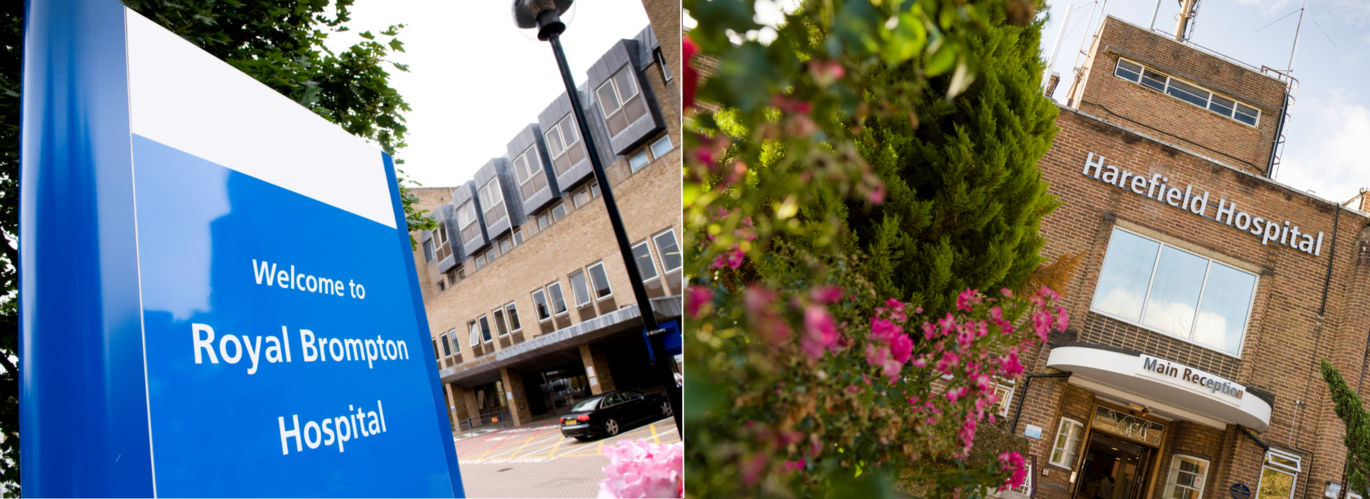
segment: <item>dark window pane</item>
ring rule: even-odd
[[[479,324],[481,331],[481,336],[483,341],[488,342],[492,340],[490,326],[486,317],[483,316],[479,318]]]
[[[1140,78],[1142,70],[1141,66],[1138,65],[1125,60],[1120,59],[1114,74],[1119,77],[1136,83]]]
[[[597,298],[603,298],[612,294],[604,267],[601,263],[589,268],[591,283],[594,287]]]
[[[509,303],[505,309],[507,318],[509,322],[510,331],[516,331],[521,329],[521,324],[515,304]]]
[[[1242,122],[1256,127],[1259,115],[1259,111],[1253,108],[1237,102],[1234,118]]]
[[[1207,108],[1209,92],[1201,88],[1173,79],[1172,78],[1166,91],[1170,95],[1195,105]]]
[[[567,309],[559,283],[553,283],[549,285],[548,290],[550,296],[552,309],[554,314],[561,314],[567,311]]]
[[[1222,97],[1217,95],[1213,95],[1210,102],[1209,109],[1215,113],[1228,117],[1231,117],[1233,112],[1234,101]]]
[[[590,302],[590,298],[585,276],[583,271],[578,271],[570,276],[570,280],[574,298],[577,306],[582,306]]]
[[[541,290],[539,290],[532,293],[532,297],[535,308],[535,312],[539,321],[545,320],[551,317],[551,313],[544,294]]]
[[[656,278],[658,274],[651,256],[648,242],[644,242],[632,247],[633,255],[638,267],[639,272],[643,281],[648,281]]]
[[[674,235],[673,231],[668,231],[657,235],[654,238],[664,268],[666,272],[670,272],[680,268],[682,265],[682,257]]]
[[[1168,77],[1166,75],[1146,69],[1143,73],[1142,78],[1140,82],[1141,84],[1160,91],[1164,91]]]

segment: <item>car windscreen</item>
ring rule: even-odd
[[[599,396],[600,397],[594,397],[581,402],[572,408],[570,412],[580,412],[593,410],[598,404],[603,397]]]

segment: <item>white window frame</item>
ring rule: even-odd
[[[493,342],[494,337],[492,334],[490,339],[485,338],[485,337],[490,328],[488,319],[486,315],[483,315],[479,317],[478,316],[477,321],[481,338],[482,342],[483,343]],[[479,324],[482,322],[486,323],[483,325]]]
[[[460,230],[463,231],[472,224],[477,221],[477,215],[474,200],[468,199],[467,201],[457,208],[456,213]],[[463,222],[462,219],[469,216],[469,220]]]
[[[636,71],[631,64],[627,64],[621,69],[613,74],[602,84],[596,90],[596,98],[600,100],[599,105],[603,116],[606,120],[616,114],[623,111],[626,106],[627,102],[640,95],[641,91],[638,87],[638,82],[635,81],[636,75],[634,74],[629,78],[630,84],[633,88],[633,94],[626,98],[623,97],[622,90],[617,84],[617,76],[624,71]],[[615,111],[609,112],[604,109],[604,103],[600,96],[600,92],[604,87],[612,85],[613,93],[617,100],[617,107]]]
[[[1200,458],[1195,456],[1183,454],[1174,454],[1166,477],[1164,497],[1173,497],[1172,492],[1177,488],[1194,491],[1198,494],[1194,499],[1202,499],[1205,486],[1207,485],[1207,476],[1211,468],[1211,462],[1207,459]],[[1179,484],[1175,481],[1179,473],[1191,473],[1179,469],[1179,464],[1182,459],[1199,462],[1203,463],[1203,470],[1201,475],[1199,475],[1199,487],[1195,488]]]
[[[453,328],[448,331],[448,340],[451,345],[452,351],[452,355],[458,355],[461,353],[460,348],[460,342],[458,341],[457,330],[456,328]]]
[[[565,207],[566,202],[564,201],[557,204],[550,209],[549,212],[551,216],[551,220],[552,224],[554,224],[565,218],[571,210],[566,210]],[[561,207],[562,213],[560,216],[556,215],[556,209]]]
[[[662,72],[664,82],[669,82],[673,80],[672,74],[669,70],[669,66],[666,61],[662,49],[659,47],[653,50],[653,54],[656,61],[660,67],[660,71]]]
[[[660,278],[661,274],[657,271],[655,254],[652,249],[652,246],[647,239],[631,246],[631,250],[635,252],[636,248],[640,246],[646,246],[651,267],[650,268],[653,274],[651,277],[641,276],[644,283]],[[641,274],[643,269],[641,269],[639,264],[639,273]],[[635,264],[637,261],[636,255],[634,256]]]
[[[528,158],[530,154],[534,154],[534,157],[536,157],[534,150],[535,149],[535,145],[528,148],[515,159],[514,163],[514,167],[517,173],[521,161],[524,175],[524,179],[519,182],[519,186],[521,187],[528,182],[531,181],[534,176],[532,165]]]
[[[517,307],[515,302],[512,301],[507,303],[503,307],[504,313],[506,320],[506,325],[508,328],[510,333],[517,332],[522,330],[522,320],[518,316]],[[510,317],[516,318],[519,326],[518,328],[511,327]]]
[[[530,293],[531,296],[535,296],[541,294],[548,313],[546,318],[539,317],[537,309],[537,300],[533,299],[535,315],[539,323],[550,321],[555,314],[550,299],[550,293],[540,288]]]
[[[1216,94],[1210,89],[1202,85],[1181,78],[1177,78],[1167,73],[1134,61],[1121,57],[1117,59],[1143,68],[1138,74],[1139,81],[1134,81],[1118,74],[1122,64],[1115,64],[1114,76],[1148,88],[1152,88],[1141,84],[1140,80],[1148,69],[1153,72],[1165,76],[1166,80],[1160,92],[1166,95],[1186,103],[1209,111],[1237,122],[1247,127],[1259,128],[1261,120],[1262,111],[1258,108],[1226,95],[1221,95],[1222,98],[1234,101],[1232,114],[1224,115],[1212,109],[1212,96]],[[1173,79],[1208,92],[1209,95],[1205,106],[1201,106],[1169,94],[1170,82]],[[1235,118],[1238,104],[1256,111],[1255,124],[1249,124]]]
[[[1114,230],[1121,231],[1159,244],[1145,294],[1141,297],[1142,307],[1137,320],[1121,317],[1095,308],[1093,299],[1091,295],[1090,312],[1098,314],[1201,347],[1224,355],[1241,359],[1244,350],[1246,337],[1254,311],[1254,304],[1260,285],[1260,276],[1256,274],[1238,267],[1194,252],[1187,249],[1115,225]],[[1190,337],[1185,337],[1144,324],[1142,320],[1146,317],[1147,304],[1156,279],[1155,274],[1160,262],[1160,255],[1167,246],[1171,248],[1208,261],[1203,282],[1190,329]],[[1237,271],[1248,274],[1254,277],[1245,321],[1242,325],[1240,338],[1237,352],[1230,352],[1197,342],[1192,339],[1199,319],[1212,265],[1220,264]],[[1100,268],[1100,273],[1108,264],[1108,250],[1106,249],[1105,261]]]
[[[663,270],[663,274],[669,274],[683,268],[683,250],[681,249],[679,239],[675,236],[673,227],[657,233],[652,236],[652,243],[656,248],[658,255],[661,255],[661,261]],[[669,233],[672,241],[680,254],[679,260],[681,264],[675,268],[667,269],[665,260],[658,241],[658,237]]]
[[[601,261],[588,265],[585,269],[586,282],[592,301],[601,301],[610,298],[614,296],[614,292],[607,273],[607,269]],[[598,296],[598,288],[593,281],[593,274],[591,270],[596,267],[600,267],[600,272],[604,275],[605,283],[605,287],[609,289],[609,294],[602,296]]]
[[[572,200],[574,207],[578,209],[589,203],[593,198],[590,193],[589,187],[587,186],[577,190],[572,194]],[[583,195],[584,201],[580,200]]]
[[[476,320],[472,320],[468,322],[469,346],[473,347],[481,345],[479,327]]]
[[[448,345],[450,336],[448,335],[456,330],[455,329],[450,332],[446,332],[439,336],[440,341],[443,345],[445,351],[440,353],[443,359],[451,358],[452,354],[450,345]]]
[[[551,156],[554,161],[567,153],[572,146],[580,142],[580,136],[582,131],[576,128],[576,140],[568,144],[565,139],[565,134],[561,127],[569,122],[570,126],[576,126],[574,119],[572,114],[569,113],[556,123],[551,129],[543,134],[546,135],[556,132],[559,141],[562,145],[562,149],[560,153]],[[549,140],[546,136],[543,140]]]
[[[1007,392],[1007,396],[1002,400],[998,402],[1000,409],[998,416],[1006,418],[1016,390],[1016,384],[1012,381],[996,381],[997,387],[1005,389]]]
[[[1026,472],[1024,483],[1018,488],[1014,490],[1029,497],[1033,497],[1033,485],[1035,478],[1032,461],[1024,464]]]
[[[1062,416],[1058,425],[1058,430],[1050,448],[1048,458],[1049,464],[1070,470],[1074,470],[1075,462],[1058,462],[1054,460],[1054,456],[1057,450],[1061,450],[1062,457],[1071,456],[1073,461],[1078,459],[1078,447],[1085,438],[1086,427],[1083,423],[1074,419]],[[1072,427],[1078,427],[1080,431],[1079,436],[1073,445],[1076,449],[1071,449],[1072,445],[1068,430]],[[1063,434],[1067,438],[1064,443],[1065,447],[1059,446]]]
[[[587,272],[583,268],[568,275],[568,280],[571,284],[573,288],[572,291],[576,307],[579,308],[587,305],[595,301],[589,289],[589,277]],[[576,292],[575,287],[575,281],[573,277],[577,274],[580,274],[585,288],[585,296],[586,300],[584,303],[580,302],[579,297]]]
[[[514,229],[511,234],[511,241],[513,242],[514,248],[522,244],[523,244],[523,236],[522,232],[521,227]]]
[[[653,142],[647,147],[651,152],[652,157],[659,160],[661,156],[675,149],[675,145],[671,142],[669,134],[664,134],[661,138]],[[668,146],[664,153],[658,154],[656,150],[657,145],[664,141]]]
[[[648,148],[645,148],[628,157],[628,161],[631,173],[635,173],[640,171],[651,164],[652,160],[652,156],[648,153]],[[635,166],[633,161],[640,157],[646,159],[639,165]]]
[[[482,204],[487,212],[495,205],[504,203],[504,198],[499,177],[494,177],[483,186],[478,192],[479,197]],[[508,217],[507,208],[507,204],[502,204],[505,211],[504,219]],[[498,201],[491,201],[492,197],[497,197]]]
[[[495,328],[494,332],[496,337],[501,338],[507,337],[511,331],[510,331],[503,307],[495,309],[491,312],[492,322],[494,322]],[[503,333],[499,327],[502,320],[503,324]]]
[[[547,291],[548,305],[553,317],[569,314],[570,307],[566,305],[564,294],[564,290],[558,281],[549,284],[545,287]],[[564,310],[558,314],[555,310],[554,303],[551,300],[551,295],[550,291],[553,286],[557,288],[559,296],[561,294]]]
[[[1267,461],[1262,467],[1262,476],[1258,479],[1257,488],[1253,497],[1260,497],[1260,489],[1263,484],[1263,477],[1265,469],[1274,472],[1292,476],[1292,482],[1290,492],[1290,499],[1293,499],[1298,489],[1299,474],[1301,473],[1288,471],[1288,469],[1282,466],[1269,464],[1267,457]]]

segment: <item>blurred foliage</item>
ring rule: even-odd
[[[972,289],[1020,288],[1040,262],[1035,222],[1052,207],[1034,167],[1051,138],[1054,107],[1021,83],[1038,83],[1036,2],[995,0],[809,0],[773,28],[757,24],[752,0],[685,0],[684,7],[699,24],[687,33],[684,89],[687,112],[684,207],[687,288],[686,369],[687,495],[701,497],[886,497],[897,487],[934,496],[974,497],[1021,478],[1021,458],[1000,442],[966,449],[994,396],[985,379],[1017,376],[1016,354],[1066,319],[1047,290],[1025,301],[1004,290],[980,293]],[[1022,223],[1004,256],[979,261],[981,265],[1010,267],[995,279],[964,277],[914,289],[909,282],[929,282],[891,242],[873,235],[900,231],[900,211],[915,203],[932,213],[940,202],[960,200],[958,189],[979,190],[977,201],[946,211],[945,220],[922,227],[913,242],[943,244],[955,255],[978,256],[980,251],[946,226],[960,217],[983,217],[976,239],[1006,242],[983,228]],[[957,181],[915,182],[901,176],[910,171]],[[957,326],[987,325],[986,334],[966,339]],[[933,366],[952,351],[965,362]],[[890,315],[897,306],[907,308],[900,321]],[[1028,116],[1000,122],[1018,111]]]
[[[1370,416],[1356,390],[1351,389],[1337,369],[1325,359],[1320,359],[1320,370],[1328,386],[1335,413],[1343,422],[1346,429],[1343,442],[1347,450],[1347,464],[1343,474],[1348,492],[1355,492],[1362,497],[1370,496],[1370,438]]]

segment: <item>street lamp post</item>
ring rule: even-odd
[[[558,37],[567,28],[559,17],[571,7],[572,0],[515,0],[513,6],[515,22],[520,29],[538,29],[538,39],[551,44],[581,137],[584,141],[594,174],[600,186],[601,195],[630,280],[646,334],[645,339],[654,357],[653,365],[665,385],[670,406],[678,434],[683,438],[681,419],[681,390],[677,387],[664,346],[664,335],[656,334],[660,329],[643,282],[607,176],[602,165],[589,129],[576,86]]]

